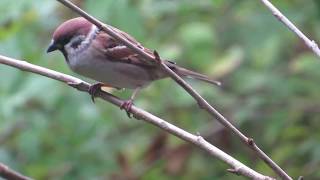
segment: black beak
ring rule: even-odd
[[[47,53],[49,53],[58,49],[58,48],[55,43],[54,40],[52,40],[47,50]]]

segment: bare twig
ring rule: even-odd
[[[311,40],[305,35],[285,16],[268,0],[261,0],[261,1],[272,13],[275,17],[292,31],[305,43],[307,47],[313,51],[319,58],[320,56],[320,50],[317,44],[314,40]]]
[[[25,176],[11,169],[7,166],[2,163],[0,163],[0,177],[10,180],[31,180],[31,178]]]
[[[130,48],[143,57],[151,61],[157,61],[157,55],[160,61],[160,66],[167,72],[170,77],[174,80],[190,94],[198,103],[200,107],[204,109],[210,114],[214,117],[229,130],[238,136],[244,144],[255,152],[257,156],[263,160],[269,167],[273,169],[274,172],[284,179],[289,180],[293,179],[289,176],[270,158],[255,144],[252,138],[248,138],[243,134],[222,115],[214,108],[204,99],[188,84],[180,77],[162,62],[160,58],[156,52],[154,57],[146,53],[141,49],[132,43],[120,36],[111,29],[109,25],[104,24],[67,0],[57,0],[83,17],[95,25],[100,29],[104,31],[116,39],[123,44]]]
[[[219,149],[208,142],[200,136],[194,135],[159,118],[133,105],[129,112],[132,113],[135,118],[143,120],[154,125],[179,138],[196,146],[205,151],[211,155],[221,160],[226,163],[230,166],[239,174],[250,178],[262,180],[270,180],[274,178],[263,175],[251,169],[229,155],[225,153]],[[71,86],[81,91],[87,92],[90,86],[90,84],[72,76],[68,75],[35,65],[29,63],[24,61],[14,59],[0,55],[0,64],[4,64],[26,71],[38,74],[44,76],[66,83]],[[119,107],[120,107],[123,102],[124,101],[108,93],[102,91],[98,91],[97,96]]]

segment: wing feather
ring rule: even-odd
[[[97,49],[101,50],[104,55],[106,59],[111,60],[116,62],[129,63],[141,66],[147,66],[154,67],[156,64],[147,59],[144,58],[138,54],[131,50],[131,49],[120,43],[115,39],[106,33],[102,31],[101,30],[94,41],[93,39],[93,44],[94,46],[98,46]],[[153,52],[148,49],[144,47],[136,40],[133,37],[122,31],[113,27],[112,28],[113,30],[120,35],[143,50],[147,53],[153,56]]]

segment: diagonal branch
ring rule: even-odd
[[[269,1],[267,0],[261,0],[261,1],[272,13],[275,17],[292,31],[305,43],[307,47],[311,50],[319,57],[320,57],[320,50],[317,44],[314,40],[311,40],[302,32],[285,16]]]
[[[31,178],[25,176],[11,169],[7,166],[2,163],[0,163],[0,177],[11,180],[31,180]]]
[[[261,180],[272,180],[273,178],[263,175],[253,170],[219,149],[208,142],[203,138],[199,135],[195,135],[188,132],[182,129],[171,124],[166,121],[147,112],[133,105],[130,111],[134,117],[138,119],[143,120],[158,127],[171,134],[203,150],[209,154],[219,159],[227,164],[231,167],[228,171],[233,173],[254,179]],[[0,64],[8,65],[19,69],[37,74],[66,83],[71,86],[81,91],[88,92],[90,84],[72,76],[48,69],[40,66],[34,65],[24,61],[14,59],[0,55]],[[102,91],[97,92],[97,96],[119,107],[120,107],[123,101],[117,97]]]
[[[114,38],[134,51],[143,57],[151,61],[155,61],[160,60],[160,65],[165,72],[175,81],[191,95],[198,103],[200,107],[207,111],[210,115],[214,117],[230,131],[237,135],[245,145],[254,151],[257,156],[261,159],[278,175],[282,178],[288,180],[293,179],[284,171],[270,158],[257,146],[252,138],[248,138],[242,133],[233,125],[221,114],[214,108],[203,98],[188,84],[179,76],[164,64],[161,60],[159,56],[157,58],[157,54],[155,51],[155,58],[143,51],[138,47],[132,43],[120,36],[111,29],[109,25],[104,24],[75,5],[67,0],[56,0],[80,15],[98,27],[99,29],[104,31]]]

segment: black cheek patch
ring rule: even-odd
[[[77,40],[72,41],[71,47],[75,49],[78,48],[82,41],[82,39],[80,38],[75,39]]]

